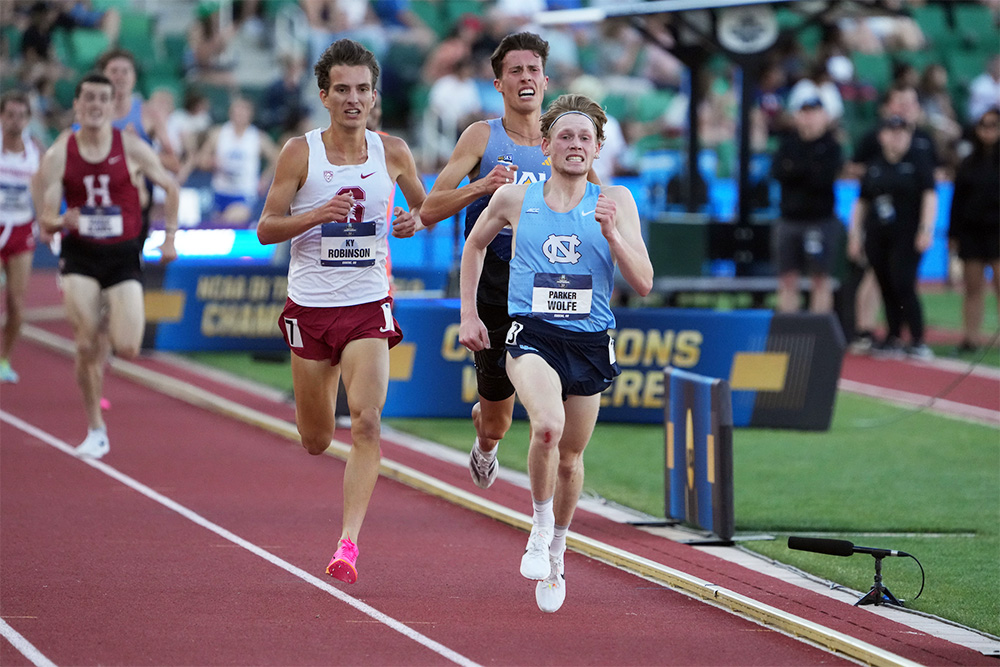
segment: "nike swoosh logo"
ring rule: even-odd
[[[120,161],[121,157],[119,154],[118,156],[114,156],[110,158],[109,157],[108,163],[110,164],[114,164]]]
[[[582,212],[582,216],[587,216],[594,213],[596,209],[593,210]]]
[[[361,178],[364,179],[365,179],[371,176],[377,172],[372,172],[368,174],[361,174]]]

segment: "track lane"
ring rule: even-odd
[[[108,481],[84,463],[21,435],[5,422],[0,440],[0,512],[6,537],[0,544],[4,566],[0,586],[3,618],[57,664],[311,664],[337,662],[440,664],[444,660],[251,555],[222,543],[218,537]],[[533,584],[519,577],[516,564],[525,539],[522,532],[384,479],[380,482],[362,540],[361,581],[345,591],[479,663],[558,664],[753,663],[762,664],[827,664],[839,658],[645,580],[573,553],[567,557],[571,596],[558,615],[540,615],[533,603]],[[284,439],[185,405],[109,374],[107,392],[115,407],[108,417],[113,448],[105,462],[310,573],[321,573],[336,538],[342,463],[330,457],[312,458]],[[14,390],[4,389],[3,409],[29,421],[43,422],[58,437],[74,444],[82,435],[81,411],[71,403],[72,363],[28,344],[31,374]],[[5,641],[0,660],[11,665],[9,648]]]

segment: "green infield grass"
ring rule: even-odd
[[[863,593],[873,585],[874,558],[860,553],[848,559],[787,549],[787,535],[804,535],[846,539],[858,545],[898,549],[916,556],[926,572],[926,586],[918,599],[913,600],[921,585],[920,569],[909,557],[883,560],[884,584],[909,607],[1000,636],[1000,429],[971,424],[842,392],[838,396],[832,426],[826,433],[736,428],[734,435],[734,493],[737,536],[773,536],[770,540],[741,541],[742,545],[767,557]],[[660,425],[599,423],[586,454],[586,492],[658,517],[664,517],[664,428]],[[291,375],[287,355],[262,356],[243,353],[193,353],[189,358],[292,393]],[[475,435],[469,419],[386,419],[388,426],[465,452]],[[954,330],[960,322],[960,298],[953,292],[942,291],[923,294],[928,325]],[[526,471],[528,425],[518,420],[502,443],[499,455],[500,464],[513,470]],[[996,346],[979,354],[962,356],[964,361],[1000,365]],[[984,331],[996,330],[996,312],[990,299]],[[937,345],[938,356],[954,356],[954,346]]]
[[[883,560],[885,585],[907,606],[994,634],[1000,634],[1000,431],[841,392],[829,432],[736,429],[734,435],[734,492],[737,535],[771,535],[775,539],[743,542],[744,547],[855,590],[866,592],[873,582],[873,558],[861,554],[845,558],[788,550],[786,536],[796,534],[846,539],[860,545],[898,549],[916,555],[927,574],[926,586],[919,599],[913,599],[920,587],[920,570],[911,559],[897,558]],[[586,492],[658,517],[664,517],[664,429],[659,425],[599,423],[586,454]],[[291,379],[288,361],[261,360],[244,353],[194,353],[192,359],[291,392]],[[475,436],[469,419],[386,419],[387,426],[466,452]],[[499,455],[500,464],[513,470],[526,471],[528,424],[518,420],[504,440]]]

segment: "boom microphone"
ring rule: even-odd
[[[858,553],[866,553],[878,558],[890,556],[903,557],[910,557],[908,553],[901,551],[858,546],[848,541],[844,540],[790,536],[788,540],[788,548],[829,555],[846,557]]]

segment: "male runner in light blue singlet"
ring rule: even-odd
[[[548,78],[543,74],[549,47],[547,42],[534,33],[523,32],[506,36],[491,55],[491,64],[495,75],[494,86],[503,97],[504,115],[500,118],[473,123],[461,135],[449,161],[435,181],[421,212],[425,224],[436,222],[466,209],[465,236],[469,235],[496,189],[507,183],[531,183],[545,181],[551,173],[548,158],[540,151],[541,136],[539,120]],[[472,409],[476,438],[470,454],[470,470],[474,483],[481,488],[488,488],[497,476],[496,447],[511,425],[514,403],[514,389],[502,365],[503,340],[511,321],[507,309],[508,263],[510,259],[510,230],[503,230],[489,246],[477,295],[478,314],[491,332],[493,346],[474,353],[479,399]],[[469,184],[459,187],[467,176]],[[592,172],[591,180],[598,182]]]
[[[550,157],[552,173],[546,182],[501,186],[466,240],[461,267],[461,309],[460,342],[474,352],[493,347],[492,334],[478,315],[475,299],[488,247],[502,230],[509,226],[512,233],[508,305],[513,322],[506,336],[506,370],[529,416],[531,429],[528,468],[533,506],[533,527],[519,568],[523,577],[536,581],[536,603],[543,612],[558,611],[565,598],[564,557],[566,534],[577,504],[584,477],[583,455],[596,423],[602,393],[619,373],[609,332],[616,324],[610,305],[616,267],[635,292],[644,296],[652,289],[653,271],[643,239],[636,203],[624,186],[599,186],[588,182],[588,174],[600,149],[606,115],[598,105],[583,95],[563,95],[553,102],[541,118],[542,151]]]

